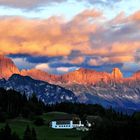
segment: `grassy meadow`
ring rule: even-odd
[[[54,118],[55,118],[56,115],[63,114],[62,112],[49,112],[51,113],[46,113],[39,117],[42,117],[44,119],[45,123],[44,125],[40,126],[38,126],[34,125],[33,120],[28,120],[21,118],[20,117],[12,120],[9,120],[7,121],[12,129],[13,132],[15,132],[22,138],[27,125],[31,126],[30,127],[30,128],[34,127],[36,131],[38,140],[81,140],[81,136],[85,134],[82,132],[80,132],[74,129],[70,130],[59,130],[53,129],[49,127],[49,122]],[[5,123],[0,123],[0,128],[4,127],[5,125]]]

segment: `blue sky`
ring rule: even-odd
[[[112,4],[110,1],[112,0],[107,0],[106,1],[108,1],[107,4],[102,3],[98,3],[98,1],[98,0],[96,0],[97,2],[95,2],[91,3],[85,0],[67,0],[69,1],[64,0],[63,2],[49,2],[49,4],[44,2],[44,3],[40,0],[41,6],[36,6],[36,4],[34,8],[34,3],[32,4],[33,8],[28,7],[16,6],[18,7],[12,6],[7,5],[9,4],[2,4],[1,3],[0,9],[0,15],[3,16],[23,16],[29,18],[45,18],[43,19],[53,16],[62,16],[67,19],[69,20],[70,19],[77,14],[81,12],[86,9],[91,9],[93,8],[101,10],[105,15],[106,17],[111,18],[112,18],[121,12],[124,12],[129,15],[130,14],[138,10],[139,10],[140,4],[139,0],[122,0],[119,2],[115,2],[114,0]],[[101,0],[104,1],[105,1],[105,0]],[[0,0],[0,4],[1,2]],[[3,1],[5,0],[2,0]]]
[[[140,69],[140,59],[139,55],[140,49],[140,1],[138,0],[67,0],[33,0],[29,1],[25,0],[24,1],[14,0],[0,0],[0,25],[2,29],[0,32],[0,53],[11,57],[20,69],[38,68],[54,74],[62,74],[76,69],[81,67],[93,69],[100,71],[106,71],[111,72],[112,67],[119,67],[124,72],[125,76],[129,76],[134,72]]]

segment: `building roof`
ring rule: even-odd
[[[91,123],[98,121],[101,121],[103,119],[99,116],[87,116],[86,120]]]
[[[70,120],[79,119],[80,121],[80,119],[77,115],[67,114],[62,114],[64,115],[59,115],[55,116],[53,120],[51,121],[57,121],[66,120]]]

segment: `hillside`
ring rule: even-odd
[[[32,121],[27,119],[22,118],[18,118],[11,120],[9,120],[7,121],[12,129],[12,131],[17,133],[20,137],[21,138],[23,137],[26,126],[29,125],[32,129],[32,127],[35,128],[36,132],[37,132],[37,136],[38,140],[81,140],[81,138],[84,134],[84,133],[74,130],[57,130],[50,128],[48,124],[49,124],[49,122],[54,118],[54,114],[55,115],[63,114],[60,112],[55,112],[55,114],[52,112],[53,113],[48,113],[44,114],[41,116],[39,116],[45,120],[43,121],[45,121],[43,126],[38,126],[34,125],[33,120],[35,120],[35,117]],[[0,123],[0,128],[2,128],[5,124],[6,123]]]

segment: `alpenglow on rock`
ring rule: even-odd
[[[23,70],[19,71],[19,70],[11,59],[3,56],[0,56],[0,78],[4,78],[7,79],[13,74],[19,74],[25,76],[29,76],[37,80],[40,80],[54,84],[59,84],[57,85],[66,84],[73,84],[77,83],[79,84],[83,84],[87,85],[88,84],[93,85],[100,82],[110,83],[110,81],[114,80],[119,81],[119,79],[123,79],[123,75],[119,69],[120,68],[114,68],[112,72],[112,74],[107,72],[99,72],[94,70],[81,68],[75,71],[67,73],[68,74],[60,75],[55,75],[47,73],[47,72],[36,69],[27,70]]]
[[[81,68],[75,71],[62,75],[54,75],[37,69],[25,70],[19,71],[18,69],[12,61],[12,60],[3,56],[0,56],[0,87],[3,87],[7,89],[13,89],[24,93],[28,96],[35,92],[39,99],[43,100],[46,103],[51,103],[67,101],[76,102],[89,103],[93,104],[98,103],[96,104],[101,104],[106,107],[112,106],[116,108],[120,107],[128,109],[139,110],[140,108],[140,71],[138,71],[128,78],[124,78],[122,73],[119,68],[114,68],[112,73],[104,72],[99,72],[94,70]],[[15,75],[11,76],[11,74],[19,73],[21,75]],[[7,79],[5,80],[1,78]]]
[[[2,55],[0,55],[0,78],[4,78],[7,79],[13,74],[18,74],[21,72],[19,70],[11,59],[6,57]]]
[[[119,68],[114,68],[112,72],[112,75],[114,80],[118,80],[123,78],[123,75]]]

